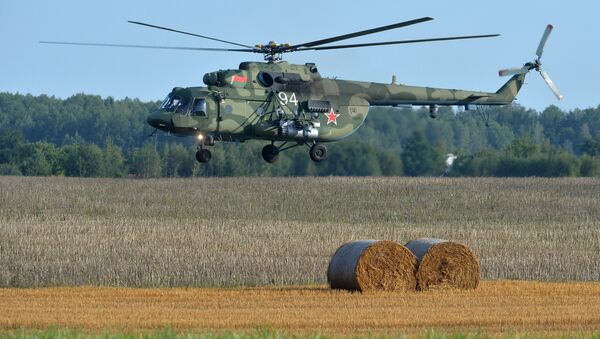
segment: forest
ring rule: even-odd
[[[329,158],[319,164],[310,161],[307,147],[298,147],[282,153],[278,162],[272,165],[262,161],[261,152],[264,142],[216,143],[210,164],[200,164],[195,161],[195,141],[191,138],[182,138],[162,133],[151,135],[153,130],[146,122],[146,117],[160,103],[127,98],[120,100],[92,95],[80,94],[64,99],[44,95],[36,96],[0,92],[0,175],[102,177],[122,177],[261,176],[444,176],[549,177],[600,176],[600,107],[565,112],[553,105],[540,112],[514,104],[510,106],[468,111],[441,107],[437,118],[431,119],[427,109],[372,107],[363,126],[348,138],[328,145]],[[451,167],[447,165],[448,153],[457,157]]]

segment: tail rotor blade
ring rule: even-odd
[[[552,27],[554,26],[549,24],[546,28],[546,29],[543,35],[537,50],[536,53],[539,59],[540,58],[541,58],[543,54],[545,46],[550,35],[554,27]]]
[[[499,72],[499,76],[503,77],[507,76],[511,76],[515,75],[524,74],[528,72],[530,70],[523,68],[509,68],[511,69],[507,69],[501,70]]]
[[[560,92],[554,83],[546,72],[542,70],[540,70],[540,73],[542,77],[549,87],[553,93],[558,99],[558,100],[562,100],[564,97]]]

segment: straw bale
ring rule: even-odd
[[[416,256],[418,263],[418,267],[416,277],[418,290],[441,289],[447,288],[454,289],[474,289],[478,286],[480,279],[480,265],[474,253],[466,246],[461,244],[440,239],[424,238],[408,242],[405,246]]]
[[[327,275],[330,286],[334,289],[342,289],[354,291],[414,291],[416,287],[416,280],[415,276],[417,261],[415,256],[403,246],[395,242],[389,241],[361,240],[347,243],[341,246],[335,253],[330,262]]]

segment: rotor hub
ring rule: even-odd
[[[282,60],[282,55],[285,51],[289,51],[290,44],[288,43],[283,44],[279,44],[274,41],[270,41],[266,44],[258,44],[254,46],[258,51],[258,52],[263,54],[264,60],[270,63],[276,62]]]

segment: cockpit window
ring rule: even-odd
[[[190,101],[190,98],[186,97],[182,97],[175,95],[170,94],[163,102],[160,107],[160,108],[165,110],[169,112],[174,112],[179,113],[183,115],[188,114]]]
[[[206,100],[204,99],[195,99],[194,102],[192,110],[192,115],[197,116],[206,116]]]

